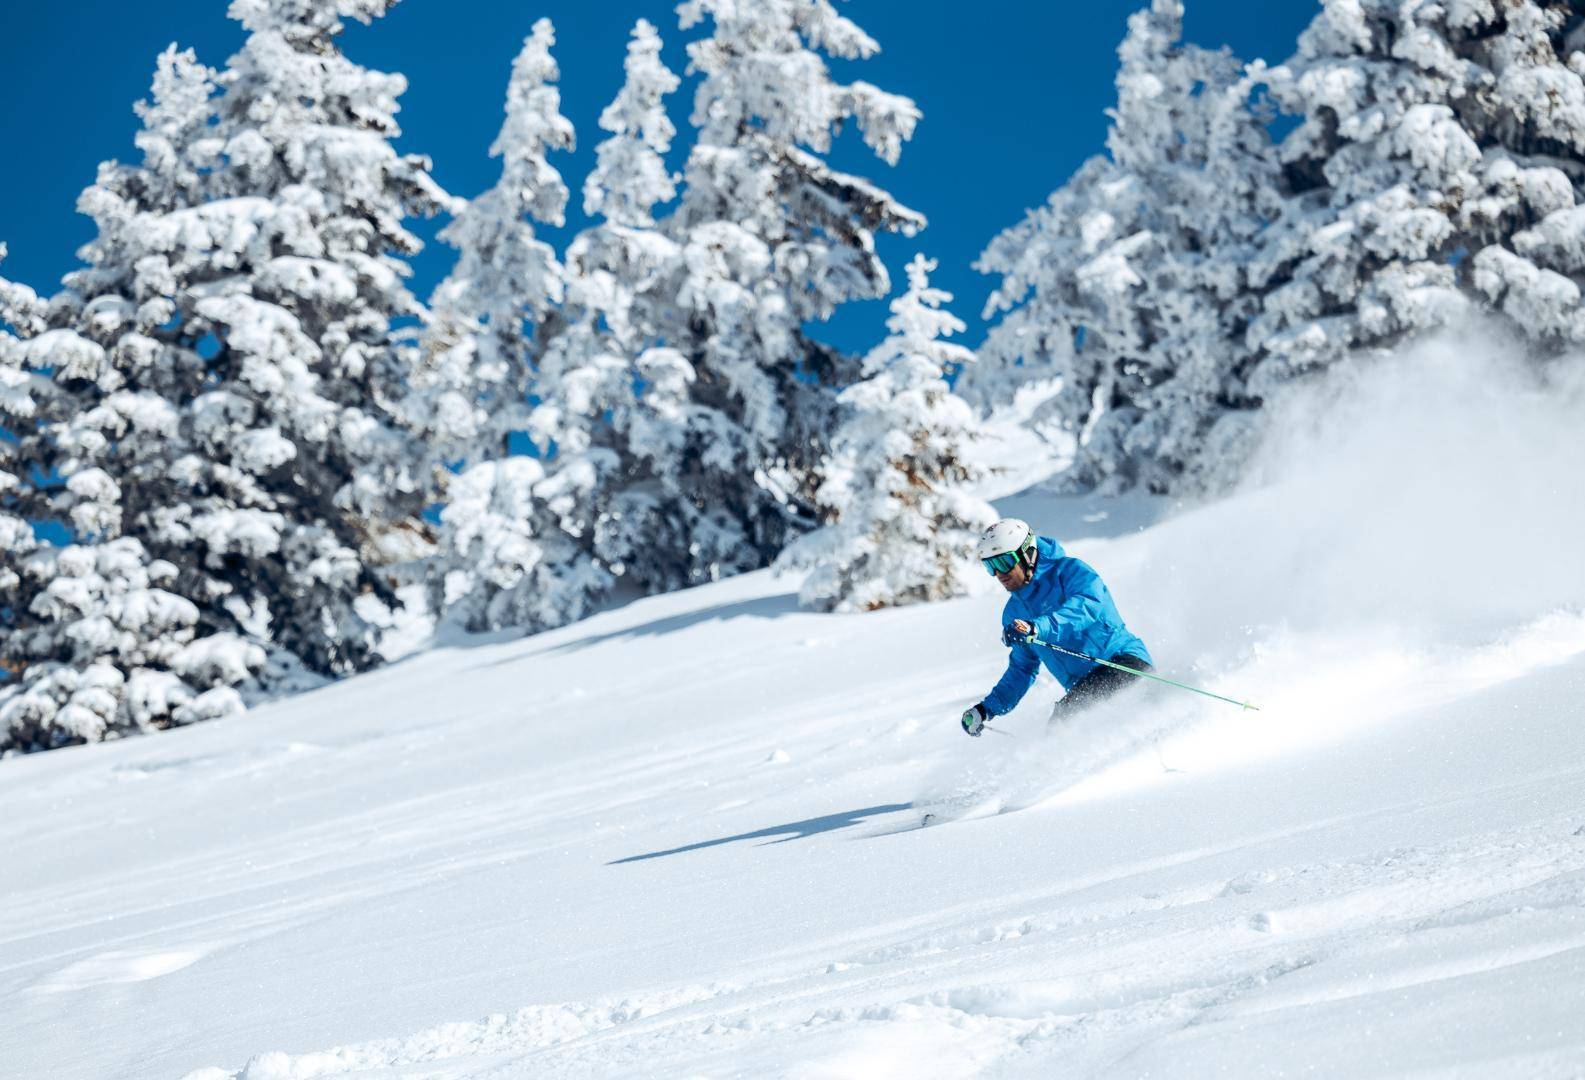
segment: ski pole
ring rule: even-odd
[[[1025,638],[1026,643],[1041,646],[1063,654],[1083,659],[1136,676],[1150,679],[1229,703],[1237,705],[1246,710],[1260,711],[1258,705],[1241,701],[1146,672],[1136,670],[1113,662],[1061,647],[1031,635]]]

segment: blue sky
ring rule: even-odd
[[[884,237],[880,247],[897,280],[915,249],[940,261],[935,282],[958,295],[953,308],[970,326],[965,340],[972,346],[984,335],[978,312],[993,282],[970,267],[988,241],[1062,183],[1087,156],[1104,151],[1105,110],[1114,100],[1115,51],[1129,14],[1145,0],[947,2],[943,0],[850,0],[840,8],[882,44],[882,54],[866,62],[832,65],[843,79],[860,78],[918,101],[925,119],[895,168],[874,160],[853,135],[844,135],[831,157],[836,166],[868,176],[929,217],[931,226],[916,238]],[[91,223],[74,212],[75,199],[104,158],[135,160],[133,102],[146,96],[156,55],[169,42],[194,47],[204,62],[220,67],[243,40],[240,27],[225,17],[225,0],[79,0],[71,4],[10,4],[0,45],[0,147],[0,237],[12,250],[0,272],[47,293],[76,262],[74,250],[91,236]],[[535,19],[548,15],[557,26],[564,110],[578,130],[578,151],[554,159],[575,194],[591,164],[599,111],[620,86],[625,39],[634,19],[646,17],[662,30],[666,62],[681,74],[687,62],[672,4],[653,0],[542,0],[533,4],[489,0],[405,0],[368,28],[354,25],[342,40],[349,57],[372,68],[405,73],[410,88],[402,100],[400,149],[432,156],[438,180],[455,194],[472,195],[494,183],[497,168],[486,152],[499,126],[510,63]],[[1314,0],[1281,0],[1260,6],[1234,0],[1187,0],[1186,38],[1201,45],[1229,45],[1240,58],[1279,62],[1291,53],[1298,33],[1319,9]],[[848,349],[865,349],[883,333],[884,302],[851,305],[819,336]],[[415,262],[414,288],[424,297],[450,266],[450,250],[432,243]],[[672,102],[684,146],[691,79]],[[575,196],[567,229],[547,231],[559,247],[583,222]],[[428,238],[436,226],[420,224],[416,230]]]

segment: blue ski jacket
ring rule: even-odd
[[[1104,660],[1127,654],[1153,664],[1143,641],[1127,629],[1105,584],[1091,567],[1079,559],[1066,556],[1060,544],[1052,538],[1037,537],[1037,563],[1031,581],[1008,597],[1002,616],[1003,627],[1020,619],[1033,625],[1036,638]],[[982,703],[992,715],[1003,715],[1015,708],[1035,681],[1039,665],[1043,663],[1065,689],[1070,689],[1099,665],[1034,645],[1020,644],[1012,648],[1007,670]]]

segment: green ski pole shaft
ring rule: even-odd
[[[1149,679],[1239,706],[1246,710],[1259,711],[1259,706],[1238,700],[1185,684],[1150,673],[1136,670],[1116,663],[1064,648],[1035,637],[1031,635],[1025,639],[1027,643],[1044,647],[1060,653],[1082,659],[1139,677]]]

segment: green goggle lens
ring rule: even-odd
[[[983,565],[992,576],[1010,573],[1019,563],[1019,555],[1015,552],[1006,552],[982,560]]]

